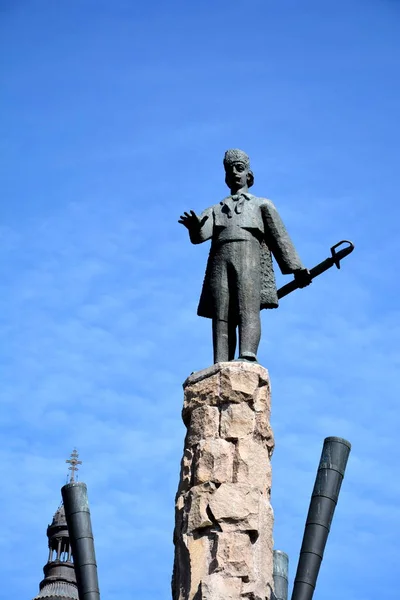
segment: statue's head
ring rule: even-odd
[[[247,154],[241,150],[237,149],[230,149],[225,152],[224,160],[223,162],[225,170],[225,181],[232,193],[236,193],[240,189],[246,187],[250,188],[254,182],[254,176],[250,168],[250,160]]]

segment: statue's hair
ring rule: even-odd
[[[239,149],[230,149],[225,152],[223,163],[226,172],[226,167],[235,163],[235,162],[239,162],[243,163],[248,171],[248,187],[250,188],[254,183],[254,175],[250,168],[250,160],[248,155],[243,151]],[[225,181],[227,184],[227,177],[225,177]]]

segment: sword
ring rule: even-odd
[[[310,276],[311,280],[315,278],[330,268],[334,265],[340,270],[340,261],[351,253],[354,249],[353,243],[347,240],[343,240],[331,247],[331,256],[326,259],[311,269],[310,270]],[[287,295],[300,287],[299,283],[294,280],[281,287],[278,291],[278,297],[279,299]],[[337,249],[344,244],[348,244],[339,250]]]

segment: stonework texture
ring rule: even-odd
[[[270,425],[270,384],[267,370],[259,365],[242,362],[215,363],[211,368],[192,374],[184,384],[184,404],[182,414],[187,430],[176,502],[175,529],[174,533],[175,557],[172,585],[173,600],[273,600],[273,512],[270,504],[271,476],[270,460],[274,446],[273,434]]]

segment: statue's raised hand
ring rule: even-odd
[[[208,218],[207,214],[201,220],[192,209],[190,213],[186,212],[180,216],[179,223],[182,224],[190,231],[200,230]]]

